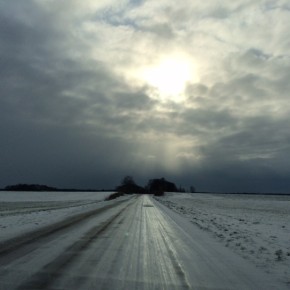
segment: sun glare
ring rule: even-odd
[[[154,65],[149,67],[145,68],[142,73],[142,79],[151,86],[158,90],[159,94],[164,98],[169,98],[174,100],[178,100],[183,92],[185,88],[187,82],[191,80],[193,76],[193,72],[190,61],[184,58],[172,57],[168,58],[164,58]]]

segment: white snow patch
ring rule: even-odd
[[[92,200],[97,201],[103,200],[113,192],[30,192],[22,191],[24,192],[14,191],[2,191],[0,194],[0,202],[19,202],[21,201],[26,202],[33,201],[31,202],[59,201],[67,201]]]
[[[161,202],[168,207],[179,213],[201,229],[213,236],[222,244],[263,270],[267,273],[274,275],[286,283],[290,284],[290,196],[270,195],[217,194],[210,194],[166,193],[164,197],[155,197]]]
[[[0,193],[0,242],[5,241],[28,232],[34,231],[46,226],[63,220],[67,218],[105,205],[106,204],[115,202],[114,200],[110,201],[105,201],[103,200],[113,192],[16,192],[4,191]]]

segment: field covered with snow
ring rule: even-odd
[[[90,285],[97,285],[104,289],[213,289],[290,289],[290,196],[268,196],[168,193],[163,197],[156,198],[161,204],[148,195],[126,195],[113,200],[104,201],[112,192],[0,192],[0,289],[82,289],[96,289]]]
[[[257,267],[269,274],[281,279],[290,286],[290,196],[272,195],[254,195],[232,194],[205,194],[195,193],[191,194],[181,193],[166,193],[164,197],[155,198],[165,205],[185,217],[198,227],[212,236],[222,244],[252,263]]]
[[[17,236],[34,231],[41,228],[61,221],[81,213],[86,212],[97,207],[101,207],[104,202],[104,199],[112,193],[110,192],[18,192],[2,191],[0,194],[0,242],[3,242]]]

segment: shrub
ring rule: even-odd
[[[154,191],[154,196],[164,196],[164,192],[162,191],[156,191],[155,193]]]
[[[124,193],[120,192],[116,192],[111,194],[105,199],[105,201],[112,200],[124,195]]]
[[[280,249],[275,252],[277,262],[278,261],[282,261],[283,259],[283,251]]]

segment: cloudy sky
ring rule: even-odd
[[[144,185],[150,177],[164,177],[184,187],[195,185],[198,190],[237,192],[249,191],[290,192],[290,0],[216,0],[202,1],[144,0],[0,0],[0,187],[17,183],[40,183],[58,187],[97,188],[111,188],[118,185],[123,176],[132,175],[137,183]]]

